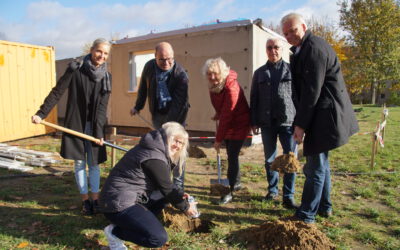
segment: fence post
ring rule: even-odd
[[[386,108],[386,104],[383,105],[382,118],[382,123],[386,121],[386,118],[388,114],[388,110]],[[382,129],[382,139],[384,142],[385,130],[385,125]]]
[[[112,148],[111,155],[111,168],[115,166],[116,162],[116,149],[114,148]],[[111,129],[111,133],[114,137],[114,139],[117,133],[117,129],[116,127],[112,127]],[[116,144],[116,140],[114,140],[113,143]]]
[[[371,169],[375,168],[374,167],[375,156],[377,151],[377,147],[378,141],[376,134],[379,131],[380,123],[378,120],[377,127],[373,133],[372,134],[372,142],[371,159]]]

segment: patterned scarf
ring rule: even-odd
[[[166,108],[168,101],[169,103],[172,99],[169,92],[167,85],[167,82],[171,74],[172,71],[172,67],[171,69],[167,71],[163,71],[156,66],[158,65],[155,65],[156,69],[157,90],[158,109],[160,110]]]

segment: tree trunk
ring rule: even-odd
[[[371,104],[373,104],[374,106],[376,98],[376,93],[377,85],[376,80],[375,78],[371,86]]]

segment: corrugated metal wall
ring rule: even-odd
[[[48,133],[54,130],[41,125],[35,125],[31,123],[31,116],[36,112],[51,89],[55,84],[55,63],[54,48],[4,41],[0,41],[0,138],[0,142],[9,141]],[[54,109],[49,115],[46,120],[55,124],[57,118],[56,109]]]

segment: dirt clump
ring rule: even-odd
[[[229,193],[230,191],[230,187],[222,184],[216,183],[218,184],[211,184],[210,187],[210,195],[217,196],[223,196]]]
[[[190,145],[188,149],[188,153],[189,157],[196,158],[206,158],[207,156],[203,150],[198,147],[194,145]]]
[[[240,232],[240,238],[242,238],[248,242],[247,249],[289,249],[298,250],[309,249],[318,250],[335,249],[335,246],[331,243],[330,239],[313,224],[308,224],[302,221],[282,219],[284,220],[269,221],[257,226],[252,227]]]
[[[280,172],[281,173],[293,173],[297,172],[301,169],[301,165],[297,158],[296,157],[293,152],[289,152],[289,154],[284,154],[277,157],[275,159],[272,163],[271,168],[271,170]]]
[[[177,210],[170,206],[169,206],[164,209],[163,214],[163,221],[166,227],[170,228],[176,231],[182,231],[188,233],[192,232],[197,233],[210,233],[211,227],[215,224],[210,221],[201,219],[201,217],[197,218],[189,218],[183,213]]]

